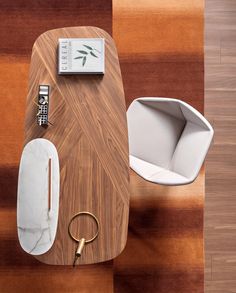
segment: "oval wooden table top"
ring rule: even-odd
[[[108,33],[96,27],[70,27],[48,31],[39,36],[33,46],[29,78],[29,88],[26,106],[25,143],[35,138],[42,137],[51,141],[56,147],[59,155],[60,165],[60,202],[58,226],[56,238],[52,247],[47,253],[35,257],[42,262],[49,264],[66,265],[72,265],[77,245],[70,237],[68,233],[68,225],[74,214],[83,211],[87,211],[96,215],[100,223],[100,229],[98,237],[91,243],[85,245],[81,257],[77,259],[77,264],[88,264],[100,262],[115,258],[125,247],[127,236],[129,205],[129,177],[128,142],[125,101],[121,74],[118,57],[114,41]],[[96,74],[82,75],[57,75],[57,47],[59,38],[105,38],[105,75]],[[37,106],[33,101],[37,99],[39,84],[50,84],[49,111],[49,120],[52,124],[45,128],[38,126],[36,122]],[[96,225],[87,217],[82,217],[73,224],[72,230],[85,238],[89,238],[95,233]]]

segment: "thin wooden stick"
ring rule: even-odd
[[[51,209],[51,158],[49,158],[48,165],[48,177],[49,175],[48,180],[48,211],[52,210]]]

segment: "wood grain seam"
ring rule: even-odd
[[[93,148],[93,149],[96,153],[100,163],[104,170],[106,174],[110,179],[116,189],[116,190],[120,195],[124,204],[129,205],[129,201],[125,196],[123,191],[124,190],[120,188],[120,184],[115,182],[113,177],[111,176],[109,176],[109,170],[106,165],[106,163],[104,167],[104,164],[101,159],[101,156],[97,150],[93,142],[81,126],[81,123],[76,114],[76,110],[67,103],[65,98],[56,82],[47,65],[43,57],[40,53],[40,51],[36,43],[35,45],[35,52],[37,53],[45,67],[52,80],[54,83],[54,85],[58,90],[66,105],[70,106],[69,107],[72,111],[76,119],[80,126],[83,133],[86,137],[88,141]],[[127,189],[126,194],[129,194],[129,190],[128,191]]]

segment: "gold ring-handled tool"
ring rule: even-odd
[[[75,256],[73,264],[73,266],[75,266],[77,258],[81,256],[84,245],[92,242],[98,237],[100,226],[99,222],[97,218],[94,214],[91,213],[86,211],[82,211],[75,214],[71,219],[68,226],[68,232],[70,236],[74,241],[78,243],[77,250],[76,248]],[[72,234],[71,229],[71,225],[74,220],[80,216],[88,216],[92,218],[95,222],[97,227],[97,230],[94,236],[91,238],[87,240],[84,238],[77,238]]]

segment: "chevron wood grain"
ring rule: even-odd
[[[90,264],[105,261],[116,257],[123,249],[126,243],[127,235],[129,204],[129,177],[127,132],[125,100],[119,63],[115,45],[111,37],[103,30],[93,27],[71,27],[48,31],[41,35],[36,41],[33,47],[29,78],[29,88],[27,100],[25,131],[25,144],[34,138],[41,137],[48,139],[54,143],[58,151],[60,163],[60,205],[57,235],[52,248],[46,254],[35,257],[44,263],[51,264],[72,265],[77,244],[71,240],[68,234],[68,225],[71,218],[75,213],[82,211],[89,211],[96,215],[100,222],[100,232],[98,238],[93,242],[85,246],[82,255],[78,260],[76,264]],[[57,50],[58,38],[67,38],[73,38],[100,37],[105,38],[105,75],[82,75],[58,76],[57,71]],[[49,120],[52,124],[45,129],[36,124],[36,118],[37,107],[33,102],[38,92],[38,84],[49,84],[51,89],[50,97]],[[86,238],[90,238],[95,231],[93,223],[89,218],[83,217],[73,227],[74,232]]]

